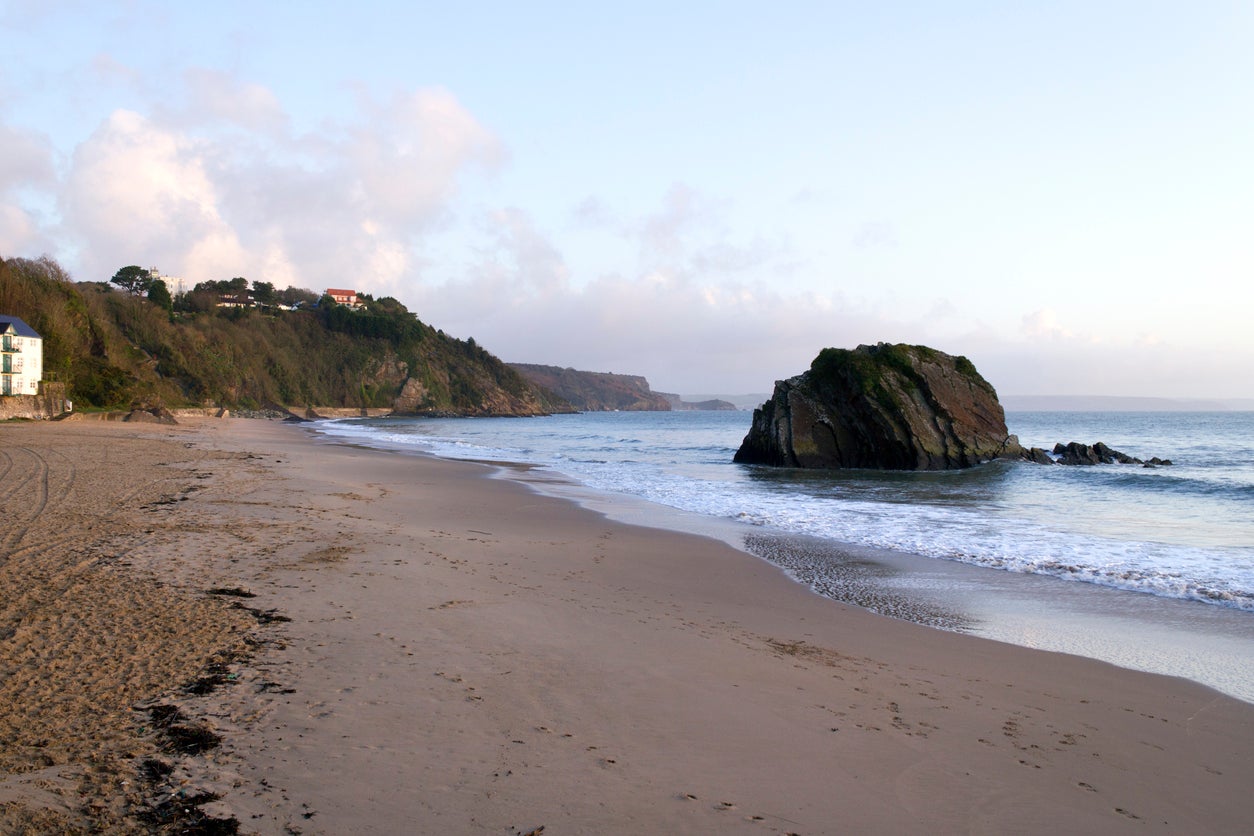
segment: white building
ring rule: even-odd
[[[0,314],[0,395],[35,395],[39,393],[39,384],[42,378],[42,337],[20,318]]]
[[[352,289],[344,289],[328,288],[325,295],[329,296],[338,304],[347,306],[354,309],[361,306],[356,291]]]

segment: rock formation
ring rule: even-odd
[[[647,380],[640,376],[582,371],[561,367],[519,363],[507,364],[532,383],[554,393],[580,411],[669,411],[672,407],[666,396],[652,391]]]
[[[157,423],[164,424],[177,424],[178,422],[169,410],[159,405],[157,406],[135,406],[120,419],[124,422]]]
[[[1072,441],[1067,444],[1057,443],[1052,451],[1057,458],[1055,463],[1067,465],[1128,464],[1139,464],[1149,466],[1168,466],[1172,464],[1171,460],[1154,457],[1145,461],[1113,449],[1100,441],[1092,446]],[[1053,463],[1052,459],[1046,463]]]
[[[735,462],[806,468],[864,468],[906,470],[941,470],[965,468],[997,458],[1020,458],[1024,453],[1016,438],[1008,433],[1002,408],[993,389],[965,357],[955,357],[928,347],[881,343],[852,350],[825,348],[804,374],[776,383],[773,397],[754,412],[752,426],[735,456]]]

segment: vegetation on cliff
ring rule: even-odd
[[[824,348],[810,365],[809,381],[818,389],[830,389],[835,385],[854,389],[864,397],[877,399],[900,410],[899,392],[904,381],[907,389],[927,391],[929,385],[922,371],[924,367],[935,367],[939,364],[947,364],[971,385],[992,393],[992,387],[979,373],[969,359],[961,355],[950,356],[936,349],[921,345],[880,343],[873,346],[860,346],[854,350],[835,348]]]
[[[556,394],[580,411],[669,411],[673,407],[667,396],[652,391],[646,379],[638,376],[582,371],[571,368],[511,362],[512,367],[535,384]]]
[[[679,394],[671,393],[656,393],[667,399],[673,411],[736,411],[737,407],[729,401],[714,398],[697,401],[685,401]]]
[[[114,288],[107,282],[75,283],[54,260],[0,259],[0,311],[21,317],[43,336],[45,377],[65,383],[76,406],[123,407],[137,402],[254,408],[272,404],[311,406],[393,408],[409,413],[526,415],[570,411],[570,405],[533,384],[471,340],[457,340],[424,323],[395,299],[362,297],[364,307],[355,310],[326,300],[296,311],[270,307],[220,307],[210,301],[218,287],[201,287],[167,303],[159,291]]]

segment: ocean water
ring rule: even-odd
[[[368,445],[470,460],[534,464],[530,481],[577,485],[571,495],[596,505],[657,509],[653,522],[718,535],[776,564],[818,592],[899,617],[1029,645],[1090,655],[1128,666],[1191,677],[1254,702],[1254,412],[1146,413],[1011,412],[1006,423],[1025,445],[1051,449],[1056,442],[1104,443],[1133,456],[1171,458],[1172,466],[1109,465],[1077,468],[1002,461],[955,472],[805,471],[732,464],[732,457],[752,420],[749,412],[676,412],[668,413],[600,413],[520,419],[381,419],[320,422],[319,433]],[[1102,638],[1122,630],[1130,639]]]

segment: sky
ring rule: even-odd
[[[768,392],[776,380],[802,373],[822,347],[905,341],[967,356],[1001,394],[1254,398],[1254,3],[1238,2],[737,2],[355,2],[0,0],[0,257],[53,257],[79,281],[105,281],[124,265],[154,266],[183,285],[238,276],[319,291],[335,286],[398,299],[425,322],[510,360],[646,376],[655,390],[692,394]]]

